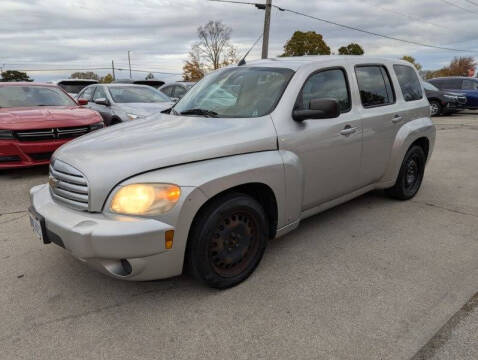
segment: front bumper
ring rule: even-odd
[[[30,193],[33,211],[44,218],[47,237],[46,241],[61,245],[75,257],[104,273],[113,277],[130,280],[146,280],[164,278],[178,275],[178,268],[174,254],[176,249],[167,250],[165,246],[165,233],[169,230],[175,230],[172,226],[154,219],[114,215],[107,215],[100,213],[91,213],[74,210],[54,202],[50,194],[48,185],[40,185],[31,189]]]
[[[40,141],[30,142],[23,142],[16,140],[0,140],[0,169],[9,168],[15,168],[35,166],[48,164],[51,156],[56,149],[67,142],[72,139],[59,139],[57,140]]]

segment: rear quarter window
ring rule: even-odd
[[[422,99],[423,97],[421,84],[415,71],[412,67],[405,65],[393,65],[394,71],[397,77],[403,96],[405,101],[413,101]]]

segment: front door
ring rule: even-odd
[[[299,110],[308,109],[312,99],[333,98],[338,101],[341,109],[341,114],[338,118],[326,119],[312,119],[296,122],[290,117],[291,124],[286,133],[281,134],[279,129],[279,146],[281,150],[289,150],[298,155],[304,172],[304,187],[302,209],[304,211],[357,189],[357,182],[360,170],[362,138],[362,128],[360,119],[352,105],[349,82],[346,69],[340,67],[321,70],[311,74],[305,82],[296,102],[295,109]]]

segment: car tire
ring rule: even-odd
[[[247,279],[257,267],[263,256],[268,241],[268,221],[262,206],[254,199],[246,194],[238,193],[230,193],[213,200],[203,208],[194,220],[189,236],[186,260],[186,265],[193,276],[213,288],[224,289],[232,287]]]
[[[442,107],[440,103],[440,102],[434,100],[430,102],[430,106],[431,116],[437,116],[441,114],[442,112]]]
[[[416,195],[420,188],[423,178],[426,160],[426,156],[422,148],[417,145],[413,145],[407,152],[402,163],[397,180],[394,186],[386,190],[387,194],[392,197],[401,200],[408,200],[412,198]]]

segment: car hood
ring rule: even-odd
[[[38,129],[45,128],[64,127],[83,126],[101,121],[100,115],[96,112],[92,110],[74,106],[76,107],[35,107],[13,108],[0,108],[0,128],[4,129],[17,130]]]
[[[146,116],[157,113],[172,107],[174,104],[174,102],[162,102],[158,103],[129,103],[117,104],[121,109],[127,113],[135,114],[141,116]]]
[[[145,119],[132,121],[96,131],[63,145],[54,155],[54,159],[58,159],[71,165],[82,172],[88,180],[90,188],[90,211],[101,211],[107,196],[113,187],[124,180],[138,174],[165,167],[232,155],[277,149],[276,133],[270,116],[249,119],[245,118],[210,118],[178,116],[159,114]],[[189,184],[177,184],[184,186]]]

